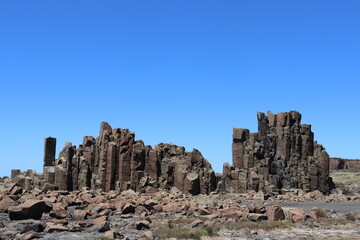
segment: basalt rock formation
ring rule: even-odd
[[[225,163],[222,177],[219,182],[219,188],[221,191],[240,192],[245,192],[248,190],[271,192],[283,188],[297,188],[302,189],[306,192],[315,190],[319,190],[324,193],[328,193],[333,184],[329,174],[329,156],[323,146],[314,141],[314,135],[311,129],[311,125],[305,124],[301,124],[301,113],[294,111],[275,114],[269,111],[267,116],[263,113],[258,113],[258,133],[250,133],[248,129],[234,128],[232,149],[233,165]]]
[[[135,140],[135,134],[127,129],[113,128],[107,123],[102,121],[100,129],[100,136],[96,138],[89,136],[84,137],[83,144],[77,148],[70,143],[66,143],[65,148],[60,152],[60,156],[56,161],[53,152],[57,141],[52,138],[45,139],[44,177],[45,181],[56,186],[60,190],[76,190],[85,188],[100,189],[105,191],[116,190],[120,191],[131,189],[138,191],[153,191],[158,188],[167,189],[174,187],[185,193],[195,194],[208,194],[216,189],[216,179],[215,174],[210,164],[202,155],[199,151],[195,149],[191,152],[187,152],[184,147],[177,146],[173,144],[158,144],[154,149],[148,145],[144,145],[143,140]]]
[[[258,113],[258,133],[250,133],[249,129],[234,128],[232,149],[233,165],[224,164],[223,173],[216,175],[210,164],[197,149],[187,152],[184,147],[161,143],[152,148],[141,140],[135,140],[135,134],[127,129],[113,128],[106,122],[102,122],[100,128],[100,135],[96,138],[89,136],[83,137],[83,143],[78,148],[67,142],[56,160],[55,158],[56,138],[45,138],[44,157],[44,174],[37,174],[31,170],[24,172],[17,170],[12,170],[12,178],[18,185],[26,190],[37,188],[66,190],[99,189],[108,192],[112,190],[122,191],[130,189],[140,192],[153,192],[160,188],[168,190],[174,187],[186,194],[208,194],[213,191],[226,192],[237,192],[244,193],[250,190],[261,191],[266,193],[277,192],[282,189],[298,188],[306,192],[317,190],[327,194],[333,186],[332,180],[329,176],[329,167],[330,159],[323,146],[314,141],[314,135],[311,129],[311,125],[301,123],[301,114],[295,111],[272,114]]]

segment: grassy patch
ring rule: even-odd
[[[254,229],[254,230],[258,229],[271,230],[279,228],[279,229],[290,228],[295,226],[294,224],[286,221],[264,221],[256,222],[244,221],[240,221],[242,222],[223,224],[219,226],[219,227],[227,229],[236,230],[238,230],[244,228]]]
[[[350,212],[345,214],[345,219],[348,221],[355,222],[356,220],[356,216],[352,213]]]
[[[327,218],[327,214],[325,210],[323,209],[315,209],[314,212],[315,210],[315,214],[318,219],[320,219]]]
[[[171,224],[164,224],[166,225],[161,225],[159,228],[154,231],[154,235],[159,238],[162,239],[172,238],[181,239],[199,239],[203,236],[207,236],[211,237],[215,236],[219,236],[214,229],[210,227],[206,228],[191,228],[173,225]]]
[[[319,220],[319,222],[324,224],[327,225],[336,225],[334,226],[341,225],[345,225],[349,223],[353,223],[353,221],[350,221],[345,218],[329,218],[327,219],[323,219]]]
[[[344,169],[340,170],[332,170],[330,173],[330,175],[333,179],[334,183],[338,186],[349,186],[358,183],[360,180],[360,170],[347,169]]]

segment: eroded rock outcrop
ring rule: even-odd
[[[96,138],[89,136],[84,137],[83,144],[77,148],[70,143],[66,143],[65,147],[60,153],[60,157],[51,164],[51,158],[52,154],[46,154],[47,151],[53,152],[49,149],[44,151],[46,156],[44,169],[46,181],[57,186],[59,190],[74,190],[86,188],[101,189],[105,191],[116,190],[120,191],[131,189],[138,191],[156,191],[157,188],[169,189],[174,186],[183,192],[195,195],[200,193],[208,194],[216,189],[216,179],[215,174],[210,164],[202,155],[199,151],[195,149],[191,152],[185,151],[184,147],[177,146],[173,144],[159,144],[153,149],[150,145],[145,145],[142,140],[135,140],[135,134],[127,129],[112,129],[108,123],[102,122],[100,129],[100,136]],[[45,140],[45,149],[49,146],[48,142],[52,143],[55,141]]]
[[[334,158],[330,158],[330,170],[350,169],[356,170],[360,170],[360,160],[358,159],[350,159]]]
[[[301,113],[294,111],[275,114],[269,111],[267,116],[263,113],[258,113],[258,133],[250,133],[249,129],[234,128],[232,149],[233,165],[224,164],[224,170],[223,175],[219,182],[219,189],[223,191],[238,192],[245,192],[248,190],[271,192],[278,189],[285,188],[297,188],[302,189],[307,192],[315,190],[319,190],[324,193],[328,193],[332,185],[332,181],[329,177],[329,156],[323,146],[314,141],[314,135],[311,129],[311,125],[305,124],[301,124]]]
[[[268,115],[258,112],[258,133],[250,133],[249,129],[234,128],[233,133],[232,153],[233,165],[225,163],[223,169],[223,174],[215,174],[210,164],[197,149],[190,152],[183,147],[167,143],[158,144],[153,148],[142,141],[135,139],[135,134],[127,129],[113,128],[106,122],[101,122],[99,137],[85,136],[82,144],[77,147],[68,142],[60,153],[59,158],[55,160],[56,139],[50,137],[45,139],[44,148],[44,174],[37,174],[32,169],[25,172],[18,170],[12,170],[12,180],[23,190],[42,189],[43,192],[56,189],[63,190],[101,189],[107,192],[114,190],[121,191],[132,189],[138,192],[154,192],[160,188],[168,190],[175,187],[183,193],[195,195],[200,194],[208,194],[213,191],[245,193],[251,190],[269,193],[278,192],[283,189],[301,189],[305,192],[317,190],[327,194],[334,185],[329,177],[329,157],[323,146],[314,141],[314,135],[311,129],[311,125],[301,123],[301,114],[295,111],[274,114],[268,111]]]

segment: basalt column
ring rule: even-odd
[[[329,176],[329,157],[322,145],[318,144],[314,140],[314,135],[311,129],[311,125],[305,124],[301,124],[301,114],[295,111],[273,114],[270,110],[267,115],[263,113],[257,113],[258,123],[258,133],[250,133],[248,129],[234,128],[233,137],[232,153],[233,157],[233,166],[225,163],[223,177],[220,182],[221,190],[233,192],[244,192],[248,190],[262,191],[269,192],[283,188],[299,188],[308,191],[319,190],[324,193],[328,193],[333,182]]]
[[[44,176],[44,180],[49,183],[54,184],[55,178],[55,170],[54,166],[55,162],[56,146],[56,138],[49,137],[44,139],[44,166],[43,170]]]

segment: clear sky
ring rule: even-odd
[[[256,112],[271,110],[275,112],[297,110],[303,114],[303,123],[312,124],[316,140],[324,145],[331,156],[347,158],[360,158],[359,142],[360,128],[359,94],[360,84],[360,1],[238,1],[158,0],[104,1],[55,1],[10,1],[0,0],[0,176],[9,175],[11,169],[35,169],[42,172],[44,138],[50,136],[57,138],[59,152],[67,140],[78,146],[85,135],[98,136],[101,121],[108,121],[112,127],[128,128],[136,133],[136,137],[153,146],[161,142],[169,142],[185,146],[187,150],[198,148],[218,172],[222,172],[223,162],[231,162],[232,127],[239,127],[257,131]]]

